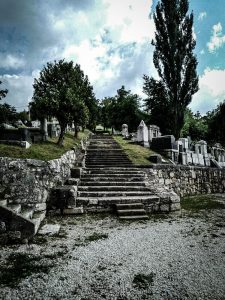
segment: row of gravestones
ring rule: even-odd
[[[161,135],[160,129],[157,125],[152,125],[146,126],[145,122],[142,120],[140,124],[137,129],[137,133],[132,136],[132,140],[141,144],[145,147],[149,147],[153,150],[159,153],[173,161],[175,163],[179,163],[183,165],[191,165],[208,166],[225,167],[225,149],[219,144],[215,144],[214,147],[211,147],[209,153],[208,151],[207,142],[202,140],[194,143],[192,143],[190,137],[186,138],[181,138],[176,141],[174,135]],[[128,127],[125,123],[122,126],[122,134],[125,138],[129,136]]]

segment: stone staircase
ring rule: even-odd
[[[1,229],[1,239],[4,239],[7,243],[7,240],[24,240],[30,238],[36,234],[42,221],[45,217],[46,213],[45,211],[35,211],[34,208],[30,207],[20,204],[13,203],[13,205],[6,200],[0,200],[0,206],[1,226],[0,231]]]
[[[159,197],[153,194],[150,189],[145,183],[145,173],[134,166],[117,142],[110,136],[99,136],[97,135],[92,137],[92,138],[86,152],[85,165],[78,189],[76,203],[77,206],[83,206],[89,211],[103,211],[110,210],[114,207],[117,211],[119,218],[124,220],[147,219],[148,217],[146,213],[145,207],[151,205],[159,201]]]

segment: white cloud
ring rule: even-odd
[[[0,53],[0,68],[3,68],[7,70],[12,69],[14,69],[15,70],[25,66],[25,62],[24,58],[14,56],[14,55],[4,53]]]
[[[201,21],[205,18],[207,17],[207,13],[204,11],[205,12],[200,12],[198,16],[198,20]]]
[[[225,99],[225,84],[224,86],[225,78],[225,69],[223,70],[218,70],[207,68],[199,79],[199,91],[193,96],[193,100],[190,106],[194,111],[200,111],[201,113],[205,113],[210,110],[214,109],[219,103]]]
[[[217,24],[213,25],[212,32],[213,30],[213,34],[210,39],[210,40],[207,44],[207,45],[209,52],[213,53],[214,52],[218,49],[222,47],[225,42],[225,35],[223,35],[222,30],[223,29],[221,24],[220,22]]]

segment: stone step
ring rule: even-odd
[[[17,214],[19,214],[21,211],[21,204],[8,204],[7,207],[9,208]]]
[[[137,202],[139,203],[130,203],[116,204],[116,207],[118,211],[121,210],[137,209],[143,209],[143,203]]]
[[[7,206],[7,200],[3,199],[5,200],[0,200],[0,205],[3,206]]]
[[[99,176],[87,175],[83,175],[81,178],[82,182],[102,182],[138,182],[143,182],[145,178],[142,176],[137,176],[136,174],[135,178],[133,175],[133,177],[129,175],[124,176],[122,175],[117,176],[113,175]]]
[[[146,215],[146,211],[142,208],[143,209],[127,209],[117,210],[118,215],[121,216],[138,216],[142,215],[140,216]]]
[[[146,192],[151,190],[147,187],[143,186],[133,186],[135,185],[129,186],[108,186],[110,185],[102,186],[98,186],[94,185],[96,186],[79,186],[78,191],[78,192],[85,191],[107,191],[123,191],[127,192],[136,191],[142,191]]]
[[[145,186],[145,182],[139,182],[131,181],[133,182],[125,181],[121,181],[123,182],[109,180],[108,182],[106,181],[83,181],[83,179],[79,186],[110,186],[132,186],[136,185],[141,186]]]
[[[131,216],[119,216],[120,221],[121,220],[128,221],[143,220],[147,220],[150,218],[146,215],[133,215]]]
[[[89,197],[120,197],[127,196],[125,197],[136,196],[140,196],[138,197],[145,196],[152,196],[153,194],[149,191],[78,191],[78,197],[84,197],[88,198]]]
[[[90,169],[91,173],[95,172],[100,173],[121,173],[119,172],[126,173],[130,173],[135,172],[143,174],[145,173],[138,168],[133,168],[135,167],[130,168],[122,167],[116,167],[114,168],[94,168]],[[88,172],[89,170],[89,168],[85,168],[84,171]]]
[[[107,161],[105,162],[111,161],[115,162],[120,161],[128,161],[130,162],[129,158],[125,157],[121,157],[120,156],[116,157],[93,157],[85,158],[86,163],[88,160],[88,162],[91,161],[103,161],[101,162]]]
[[[138,200],[141,204],[146,203],[144,204],[150,203],[154,203],[158,201],[159,201],[159,197],[153,194],[143,195],[128,195],[130,196],[122,195],[118,195],[120,196],[114,195],[109,195],[109,194],[105,196],[104,195],[100,195],[99,197],[92,196],[88,197],[79,196],[77,199],[77,203],[81,204],[82,205],[84,203],[89,204],[97,202],[100,204],[105,204],[105,203],[110,205],[114,204],[118,205],[119,204],[133,204],[131,203],[137,204]]]
[[[89,168],[104,168],[106,167],[105,163],[104,165],[96,164],[87,164],[85,165]],[[114,164],[114,167],[121,167],[119,166],[124,167],[129,167],[130,165],[130,167],[134,166],[130,163],[124,164],[126,163],[120,163],[122,164],[116,163],[118,164]],[[112,167],[113,169],[113,166]]]

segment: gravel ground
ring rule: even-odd
[[[84,299],[88,300],[97,299],[172,299],[225,299],[225,209],[202,210],[194,213],[183,210],[179,215],[152,216],[148,221],[124,222],[119,221],[116,216],[109,215],[70,217],[51,217],[47,222],[61,224],[60,233],[56,236],[49,237],[37,236],[29,245],[14,245],[2,247],[0,259],[2,276],[0,274],[0,299]]]

